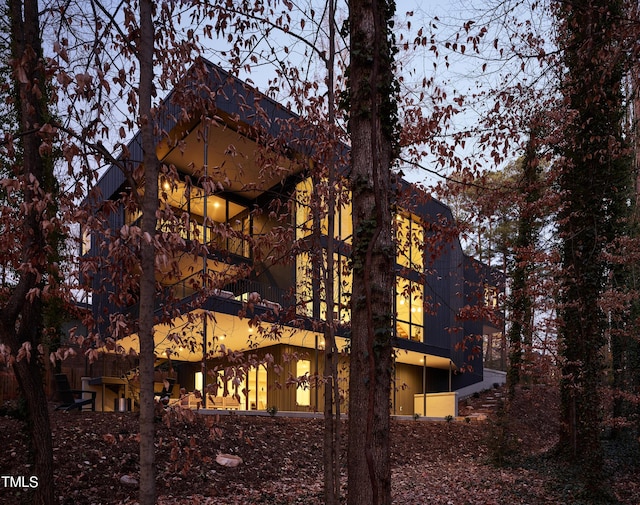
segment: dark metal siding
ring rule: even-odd
[[[426,343],[399,340],[397,345],[403,348],[450,358],[458,367],[462,367],[469,359],[468,351],[456,348],[466,336],[481,330],[482,322],[459,322],[456,315],[465,302],[465,298],[471,294],[465,280],[473,280],[467,271],[470,264],[463,254],[459,240],[453,237],[450,242],[426,251],[427,273],[425,280],[425,296],[431,298],[434,314],[425,313],[424,323]],[[301,140],[299,148],[305,152],[303,137],[308,138],[308,132],[303,132],[299,124],[297,130],[289,131],[286,123],[300,118],[282,106],[208,61],[202,60],[203,65],[196,64],[187,73],[184,83],[189,91],[197,96],[210,112],[216,111],[226,114],[242,125],[258,126],[267,134],[275,138],[284,133],[293,148],[297,138]],[[453,217],[450,208],[401,179],[397,184],[400,191],[409,194],[410,200],[418,202],[411,211],[429,222],[438,223],[443,220],[453,224]],[[181,112],[177,92],[173,90],[163,102],[158,120],[159,131],[168,132],[175,127]],[[122,188],[126,181],[121,169],[113,164],[105,173],[98,183],[103,199],[113,198]],[[473,373],[454,376],[454,388],[477,381],[482,372],[482,360],[477,358]],[[137,163],[142,161],[143,155],[138,132],[127,146],[129,153],[128,162]],[[110,225],[114,231],[123,224],[124,214],[120,212],[110,217]],[[217,310],[230,311],[237,310],[234,304],[225,300]],[[434,371],[433,382],[438,384],[448,378],[448,373],[439,375]],[[96,301],[98,306],[94,310],[105,309],[108,304],[104,298]],[[491,269],[481,270],[482,275],[494,275]],[[256,113],[256,104],[262,111],[261,115]]]

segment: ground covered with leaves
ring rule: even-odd
[[[559,463],[553,454],[557,430],[557,393],[551,388],[533,387],[520,393],[511,410],[510,424],[499,414],[500,402],[487,404],[486,395],[469,399],[461,405],[461,417],[451,421],[393,420],[392,427],[394,504],[585,504],[596,503],[584,489],[572,468]],[[207,415],[170,416],[157,422],[157,488],[160,505],[205,504],[291,504],[322,505],[322,420],[278,416]],[[61,504],[135,504],[137,495],[138,463],[138,434],[136,413],[52,413],[56,487]],[[628,450],[632,443],[616,448],[607,441],[606,485],[611,503],[637,505],[640,501],[640,457]],[[23,421],[10,414],[0,417],[0,443],[4,452],[0,462],[0,475],[31,475]],[[0,492],[0,504],[29,503],[28,491],[4,488]],[[219,465],[215,458],[221,453],[239,456],[243,462],[234,469]],[[470,416],[488,410],[487,419]]]

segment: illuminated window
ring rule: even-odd
[[[342,255],[334,254],[334,273],[333,277],[334,283],[334,305],[332,315],[334,322],[339,323],[344,323],[350,321],[350,306],[352,287],[352,273],[349,264],[348,258]],[[323,282],[320,292],[322,301],[321,304],[321,314],[320,316],[322,320],[327,320],[327,311],[326,296]],[[325,271],[327,266],[326,253],[323,256],[324,266]]]
[[[304,381],[298,385],[296,391],[296,406],[310,406],[311,394],[309,383]],[[298,360],[296,364],[296,375],[298,379],[304,378],[308,381],[311,368],[311,364],[309,360]]]
[[[162,230],[177,232],[186,240],[193,240],[201,243],[205,241],[216,248],[244,257],[251,257],[251,252],[249,238],[252,234],[252,225],[250,213],[247,207],[217,195],[206,195],[202,188],[189,185],[182,181],[178,181],[171,184],[161,178],[159,189],[159,195],[161,206],[172,208],[178,218],[175,222],[163,221],[159,224]],[[227,230],[220,231],[219,224],[227,224]],[[214,224],[205,228],[205,222]]]
[[[423,255],[424,241],[424,230],[417,217],[398,214],[395,221],[396,231],[397,257],[397,263],[402,266],[417,271],[422,271],[424,263]]]
[[[296,256],[296,302],[298,314],[310,317],[313,316],[313,285],[312,281],[313,277],[310,255],[307,253],[301,253]]]
[[[261,366],[257,368],[251,368],[247,374],[247,393],[249,401],[249,410],[265,410],[267,407],[267,372],[265,368]]]
[[[332,319],[337,322],[346,322],[350,320],[350,300],[352,281],[347,256],[334,255],[334,305],[331,309],[331,317],[327,315],[327,309],[324,282],[320,281],[314,287],[313,282],[314,274],[311,254],[306,251],[297,255],[296,262],[296,299],[299,314],[311,317],[318,317],[323,320]],[[311,179],[307,178],[297,184],[295,197],[296,205],[296,239],[304,239],[313,233],[313,216],[311,205],[313,188]],[[337,196],[336,209],[336,231],[335,235],[338,240],[351,241],[352,232],[350,194],[342,193]],[[323,250],[323,265],[316,267],[323,272],[326,272],[326,254]],[[319,314],[314,314],[313,300],[320,300]],[[327,234],[327,221],[325,216],[321,223],[321,232]],[[325,277],[320,273],[320,278]]]
[[[349,244],[352,242],[353,227],[352,226],[352,212],[351,193],[345,189],[340,189],[336,195],[335,214],[334,223],[335,221],[334,237],[337,239]],[[322,233],[327,236],[328,233],[328,220],[325,214],[322,223]]]
[[[137,222],[140,218],[142,216],[142,212],[139,210],[134,210],[134,211],[127,209],[125,209],[125,224],[129,225],[138,224]]]
[[[424,326],[423,299],[423,288],[422,284],[400,277],[396,278],[396,337],[403,338],[421,342],[424,338],[423,332]]]
[[[91,248],[91,235],[90,230],[85,228],[82,232],[81,237],[81,255],[85,255],[89,253]]]
[[[484,290],[484,298],[486,306],[494,309],[497,308],[498,302],[498,291],[496,287],[485,285]]]
[[[238,401],[240,408],[246,408],[246,403],[247,401],[245,384],[246,378],[243,371],[230,368],[225,371],[221,370],[217,371],[216,376],[216,380],[218,387],[215,403],[217,401],[221,401],[225,404],[230,404],[234,399]]]
[[[345,242],[350,244],[352,240],[353,231],[351,193],[347,192],[347,196],[343,199],[344,203],[339,204],[339,221],[340,229],[338,230],[339,236]]]
[[[202,393],[203,391],[203,373],[199,371],[195,373],[195,390],[196,390]]]
[[[313,231],[311,205],[312,183],[310,177],[297,184],[295,193],[296,211],[296,239],[300,239],[310,235]]]
[[[296,208],[296,238],[299,239],[309,236],[313,231],[313,216],[312,207],[313,185],[310,177],[297,184],[295,196]],[[352,236],[351,194],[345,189],[340,189],[336,197],[334,238],[351,244]],[[319,202],[322,208],[321,231],[322,235],[327,235],[328,229],[328,223],[324,201]]]

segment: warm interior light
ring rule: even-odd
[[[297,370],[296,372],[298,376],[304,375],[305,373],[310,372],[310,361],[306,360],[299,360],[297,363]]]
[[[203,389],[203,373],[201,372],[196,372],[195,375],[195,390],[202,391]]]
[[[296,389],[296,404],[299,406],[310,406],[311,402],[311,391],[307,384],[301,384]],[[305,376],[307,374],[311,371],[311,364],[310,360],[298,360],[296,364],[296,375],[299,377]]]

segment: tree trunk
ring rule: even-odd
[[[603,490],[602,469],[603,451],[600,443],[601,425],[600,418],[601,404],[599,391],[602,381],[605,318],[600,306],[600,298],[610,266],[603,254],[606,245],[615,243],[616,237],[620,236],[621,218],[626,211],[630,180],[622,129],[623,111],[621,89],[624,56],[620,20],[625,19],[622,1],[596,0],[577,0],[558,6],[560,43],[566,68],[563,90],[572,120],[565,123],[565,138],[563,144],[564,165],[560,173],[559,184],[564,200],[559,216],[559,227],[562,243],[560,333],[562,357],[561,404],[562,423],[560,437],[560,448],[565,450],[569,459],[581,466],[585,484],[594,495]]]
[[[338,383],[338,361],[339,357],[335,339],[335,322],[333,316],[335,301],[334,285],[336,272],[334,264],[334,248],[337,180],[335,171],[333,149],[327,158],[327,245],[326,249],[327,259],[324,279],[327,310],[324,329],[325,347],[324,374],[324,441],[323,450],[324,472],[324,505],[337,505],[340,500],[340,399]],[[328,93],[328,122],[330,130],[335,128],[334,62],[335,58],[335,0],[329,0],[329,57],[327,65],[328,75],[327,79]]]
[[[47,398],[44,389],[43,378],[40,372],[41,362],[34,354],[30,360],[23,359],[14,363],[13,368],[27,407],[28,415],[29,450],[33,452],[34,474],[38,479],[38,485],[33,491],[32,503],[42,505],[54,504],[53,452],[53,448]]]
[[[613,418],[623,418],[628,421],[635,419],[632,428],[617,424],[612,428],[612,438],[624,438],[624,443],[634,444],[638,448],[640,428],[640,406],[637,401],[630,400],[640,392],[640,342],[637,337],[640,312],[640,303],[637,299],[639,287],[637,280],[638,266],[635,262],[625,261],[614,267],[611,274],[613,288],[635,295],[628,307],[624,306],[620,311],[612,315],[610,332],[613,386],[614,390]],[[640,86],[637,65],[633,63],[629,72],[631,103],[630,109],[631,123],[627,132],[632,143],[633,158],[632,162],[634,182],[634,203],[629,222],[629,235],[637,241],[640,236],[640,121],[640,100],[639,96]]]
[[[24,234],[21,263],[29,267],[21,272],[16,285],[0,311],[0,340],[11,348],[15,354],[25,344],[31,345],[31,353],[15,362],[13,368],[26,403],[29,417],[28,425],[34,460],[34,472],[38,480],[38,487],[33,490],[33,503],[40,505],[54,504],[53,455],[50,424],[41,368],[41,356],[38,351],[43,327],[43,310],[40,295],[32,296],[33,291],[44,287],[42,279],[47,275],[50,246],[40,227],[44,219],[49,219],[47,204],[42,208],[45,194],[50,188],[53,177],[53,161],[44,161],[40,151],[43,141],[39,128],[46,124],[48,115],[47,93],[44,87],[46,80],[41,45],[37,0],[11,0],[8,5],[11,22],[11,54],[15,85],[14,98],[21,136],[22,159],[13,166],[16,178],[21,179],[24,189]]]
[[[153,13],[153,6],[151,0],[140,0],[140,38],[138,50],[138,56],[140,64],[139,117],[142,139],[144,170],[144,193],[142,207],[142,222],[141,227],[143,234],[140,247],[141,261],[139,330],[140,352],[140,505],[154,505],[156,500],[154,429],[155,407],[153,386],[154,376],[154,299],[156,294],[155,279],[155,262],[156,252],[155,241],[158,204],[158,186],[159,164],[156,154],[156,142],[154,136],[154,116],[151,108],[154,76],[153,67],[154,42]]]
[[[328,169],[327,226],[326,267],[323,277],[326,307],[326,320],[324,326],[325,349],[324,370],[325,385],[324,390],[324,477],[325,505],[335,505],[339,502],[340,472],[338,457],[339,439],[339,404],[340,398],[337,386],[338,374],[338,353],[335,340],[335,323],[333,316],[335,301],[334,287],[335,277],[334,245],[335,229],[335,171],[332,165]],[[319,257],[320,263],[323,257]],[[322,224],[318,222],[318,227]]]
[[[348,446],[348,505],[378,505],[391,503],[391,484],[389,439],[391,378],[393,369],[392,350],[392,298],[394,291],[395,248],[392,237],[392,191],[391,166],[395,154],[396,124],[395,84],[393,76],[392,38],[388,30],[388,23],[393,14],[393,5],[385,1],[350,0],[350,11],[349,126],[351,134],[351,184],[354,239],[352,256],[353,278],[349,393]]]
[[[324,392],[324,443],[323,447],[324,477],[324,505],[338,505],[340,495],[340,470],[339,457],[340,437],[339,422],[340,424],[339,391],[335,386],[337,382],[337,368],[336,364],[338,357],[332,328],[325,331]]]
[[[514,255],[514,269],[512,275],[512,291],[510,296],[511,306],[512,322],[509,334],[510,361],[507,377],[507,387],[509,400],[514,398],[516,385],[528,376],[523,377],[522,372],[531,365],[531,352],[533,331],[532,324],[533,303],[530,285],[530,277],[533,261],[532,256],[538,229],[536,211],[540,194],[539,187],[536,126],[532,126],[530,136],[522,163],[522,183],[520,191],[521,195]]]

